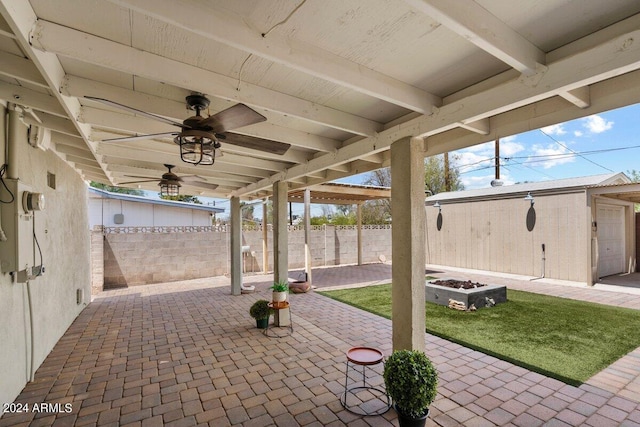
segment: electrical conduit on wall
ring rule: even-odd
[[[7,174],[7,179],[19,179],[18,162],[18,151],[15,145],[22,135],[20,134],[20,130],[24,131],[25,127],[20,120],[20,114],[14,104],[9,104],[7,109],[8,117],[6,122],[7,134],[6,144]],[[35,353],[34,322],[32,296],[30,282],[26,281],[27,291],[27,298],[29,314],[29,324],[30,344],[29,359],[26,364],[30,367],[29,374],[29,381],[33,381],[35,373],[34,364]],[[14,202],[18,203],[21,198],[14,194]]]

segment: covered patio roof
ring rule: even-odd
[[[632,182],[634,183],[604,185],[596,185],[588,187],[590,194],[636,203],[640,203],[640,183]]]
[[[26,1],[0,0],[0,100],[15,104],[27,123],[52,132],[38,137],[34,143],[53,150],[86,179],[116,185],[137,179],[158,180],[171,163],[177,175],[197,175],[201,181],[185,182],[183,191],[199,195],[248,199],[270,196],[275,182],[286,182],[289,189],[300,189],[390,165],[390,144],[406,137],[422,138],[424,157],[640,102],[640,3],[634,0],[538,0],[516,1],[490,0],[371,0],[354,2],[298,0],[201,2],[194,0],[30,0]],[[180,123],[193,113],[186,109],[185,97],[193,92],[204,93],[212,103],[202,114],[207,117],[242,102],[263,116],[267,121],[230,129],[234,135],[221,140],[223,155],[211,166],[195,166],[181,162],[172,134],[111,143],[104,139],[181,131],[170,122]],[[260,149],[270,141],[292,145],[283,155]],[[132,184],[147,189],[157,189],[157,181]]]
[[[375,200],[390,199],[391,195],[391,189],[387,187],[335,183],[326,183],[324,184],[316,185],[309,187],[310,193],[310,203],[329,204],[361,204],[369,200]],[[288,201],[303,203],[305,190],[300,189],[294,190],[288,192]]]

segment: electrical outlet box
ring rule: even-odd
[[[26,271],[30,273],[34,262],[33,211],[26,212],[23,203],[23,196],[25,192],[32,192],[30,187],[16,179],[3,179],[6,186],[0,185],[0,197],[3,201],[13,200],[10,204],[0,204],[0,216],[1,226],[6,236],[7,241],[0,241],[0,268],[3,273],[15,272],[20,273]],[[28,278],[32,274],[17,274],[18,280],[22,277]],[[7,189],[12,193],[10,195]]]

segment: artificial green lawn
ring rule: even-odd
[[[511,290],[507,290],[508,301],[491,308],[484,308],[474,312],[463,312],[426,302],[426,331],[432,334],[456,342],[542,374],[553,377],[572,385],[578,385],[640,345],[640,311]],[[361,288],[320,292],[324,295],[387,318],[391,318],[391,284]]]

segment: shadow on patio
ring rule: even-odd
[[[5,414],[0,420],[0,426],[19,425],[232,425],[255,426],[339,425],[362,426],[397,425],[394,411],[375,417],[360,417],[345,411],[338,400],[343,388],[346,351],[353,346],[364,345],[378,347],[388,356],[391,351],[391,321],[312,293],[290,296],[295,333],[280,339],[264,337],[248,314],[249,307],[257,299],[270,297],[266,284],[258,286],[257,293],[235,297],[229,295],[228,279],[217,278],[207,283],[203,280],[143,286],[104,292],[82,312],[37,372],[35,381],[28,384],[16,401],[31,404],[45,402],[61,405],[56,412]],[[554,420],[555,425],[640,425],[640,410],[638,402],[587,384],[576,388],[427,334],[427,353],[437,366],[440,376],[439,395],[433,405],[429,425],[508,425],[531,426]],[[64,403],[71,403],[71,413],[64,413]]]

